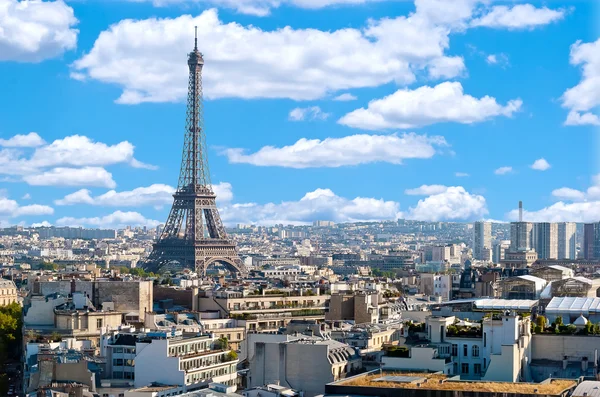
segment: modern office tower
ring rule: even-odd
[[[513,252],[521,251],[525,251],[529,250],[533,248],[536,234],[534,230],[534,224],[529,222],[512,222],[511,225],[511,234],[510,232],[511,240],[510,251]]]
[[[474,223],[474,234],[473,253],[474,259],[480,260],[484,260],[485,255],[485,249],[491,249],[491,235],[492,227],[491,222],[479,221]]]
[[[583,250],[584,259],[600,259],[600,223],[589,223],[584,225],[584,229]]]
[[[576,223],[572,222],[563,222],[558,224],[558,259],[576,259]]]
[[[510,250],[510,240],[503,240],[494,244],[493,251],[492,261],[495,263],[501,263],[499,262],[505,259],[505,252]]]
[[[534,235],[535,239],[533,243],[533,247],[538,254],[539,259],[558,259],[558,223],[553,223],[543,222],[535,224],[534,229]]]

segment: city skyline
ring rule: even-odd
[[[0,96],[0,127],[0,220],[3,226],[20,223],[94,227],[155,226],[166,219],[179,169],[185,111],[185,79],[179,77],[196,23],[199,27],[199,46],[206,60],[206,119],[211,175],[224,223],[299,224],[322,220],[338,222],[405,219],[433,221],[517,220],[516,201],[525,201],[524,220],[531,222],[592,222],[600,220],[599,170],[593,160],[600,90],[593,88],[600,77],[600,40],[592,28],[592,2],[511,3],[462,0],[441,11],[433,0],[364,2],[311,9],[302,2],[247,1],[233,10],[210,1],[155,7],[151,4],[46,2],[25,6],[9,0],[6,16],[31,24],[31,31],[54,30],[55,35],[27,35],[17,28],[8,32],[20,40],[0,41],[0,81],[13,94]],[[26,104],[35,111],[35,117],[19,116]],[[47,19],[35,14],[34,10],[52,12]],[[407,41],[397,44],[397,35]]]

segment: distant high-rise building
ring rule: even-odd
[[[479,221],[474,223],[474,234],[473,253],[474,259],[480,260],[484,260],[490,256],[485,254],[485,249],[491,249],[491,235],[492,227],[491,222]]]
[[[313,226],[316,227],[332,227],[336,224],[332,221],[316,220],[317,221],[313,221]]]
[[[533,234],[534,236],[533,247],[538,254],[538,258],[543,259],[558,259],[558,223],[553,223],[543,222],[535,224]]]
[[[583,252],[584,259],[596,259],[600,258],[600,223],[589,223],[584,225]]]
[[[510,248],[510,240],[504,240],[496,243],[493,248],[493,252],[492,261],[495,263],[499,263],[503,260],[505,259],[505,252],[509,250]]]
[[[521,251],[525,251],[529,250],[533,248],[535,239],[534,224],[530,222],[511,222],[510,236],[511,240],[510,251],[513,252]]]
[[[576,223],[572,222],[563,222],[558,224],[558,259],[576,259],[576,241],[577,237],[576,228]]]

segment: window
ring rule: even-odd
[[[479,347],[477,345],[473,345],[472,348],[472,357],[479,357]]]
[[[123,366],[123,359],[117,358],[118,359],[113,359],[113,365],[116,366]]]
[[[103,325],[103,320],[101,319],[97,319],[97,328],[101,328]]]
[[[123,348],[114,348],[113,352],[116,353],[123,353]]]
[[[123,379],[123,372],[119,371],[118,372],[114,372],[113,374],[113,378],[116,379]]]
[[[461,364],[461,373],[464,374],[468,374],[469,372],[469,365],[468,363],[465,363]]]
[[[466,357],[468,356],[468,345],[464,344],[463,347],[463,356]]]
[[[487,333],[484,333],[484,335],[483,346],[486,347],[487,337]]]
[[[474,372],[476,375],[480,375],[481,373],[481,364],[474,364]]]
[[[458,345],[456,344],[452,344],[452,356],[454,357],[458,356]]]

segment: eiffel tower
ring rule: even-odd
[[[148,260],[148,268],[159,270],[172,261],[177,261],[184,267],[193,269],[201,275],[206,275],[207,267],[214,263],[220,263],[230,270],[243,276],[248,274],[239,257],[236,245],[227,235],[216,206],[216,196],[212,188],[209,173],[203,117],[202,82],[202,70],[204,63],[202,55],[198,50],[196,29],[195,45],[193,51],[188,56],[189,77],[186,118],[186,128],[181,166],[177,189],[174,195],[174,202],[167,221],[158,240],[153,246],[153,250]]]

